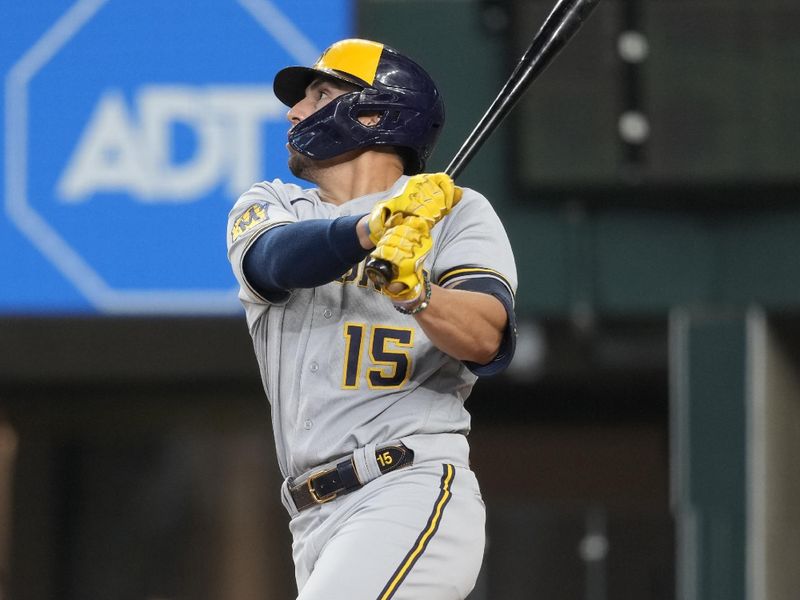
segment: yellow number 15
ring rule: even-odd
[[[386,451],[377,455],[376,458],[382,468],[383,467],[389,466],[393,463],[393,459],[389,451]]]
[[[399,388],[407,382],[411,372],[411,358],[409,352],[402,348],[411,348],[413,344],[413,329],[380,326],[372,326],[370,330],[368,349],[369,366],[366,373],[366,381],[369,389],[384,389]],[[361,385],[360,377],[363,352],[366,338],[367,325],[362,323],[346,323],[344,329],[345,347],[343,365],[342,389],[359,389]]]

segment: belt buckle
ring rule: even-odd
[[[313,485],[314,480],[320,477],[328,474],[336,470],[335,468],[330,468],[316,473],[308,478],[307,482],[307,487],[310,494],[314,501],[318,504],[323,504],[333,500],[337,497],[338,491],[335,490],[322,496],[319,496]]]

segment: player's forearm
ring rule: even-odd
[[[320,219],[308,220],[277,227],[262,234],[244,256],[243,265],[244,274],[250,284],[262,294],[290,290],[296,288],[309,288],[328,283],[338,277],[366,256],[366,251],[361,245],[356,227],[358,217],[343,217],[331,221]]]
[[[434,345],[447,354],[457,359],[482,364],[486,364],[493,360],[499,349],[508,320],[508,316],[502,304],[497,298],[484,293],[453,289],[448,289],[433,285],[429,304],[427,308],[416,315],[417,321]]]

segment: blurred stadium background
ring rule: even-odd
[[[508,374],[480,382],[467,404],[473,414],[473,460],[489,508],[487,556],[472,600],[790,600],[800,588],[800,208],[800,8],[794,0],[606,0],[467,169],[460,182],[484,192],[498,208],[514,245],[519,269],[518,312],[521,322],[518,354]],[[4,118],[0,258],[0,597],[22,600],[288,599],[295,597],[286,514],[280,505],[268,410],[224,253],[225,214],[238,193],[255,180],[288,176],[284,164],[284,116],[269,89],[274,70],[288,63],[310,63],[328,43],[348,35],[379,39],[420,60],[442,85],[449,123],[430,167],[442,169],[490,102],[553,3],[549,0],[217,0],[205,2],[81,0],[67,3],[5,3],[0,48]]]

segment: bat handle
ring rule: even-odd
[[[385,260],[369,257],[366,262],[365,269],[368,277],[372,281],[379,287],[384,287],[396,277],[396,270],[393,264]]]

